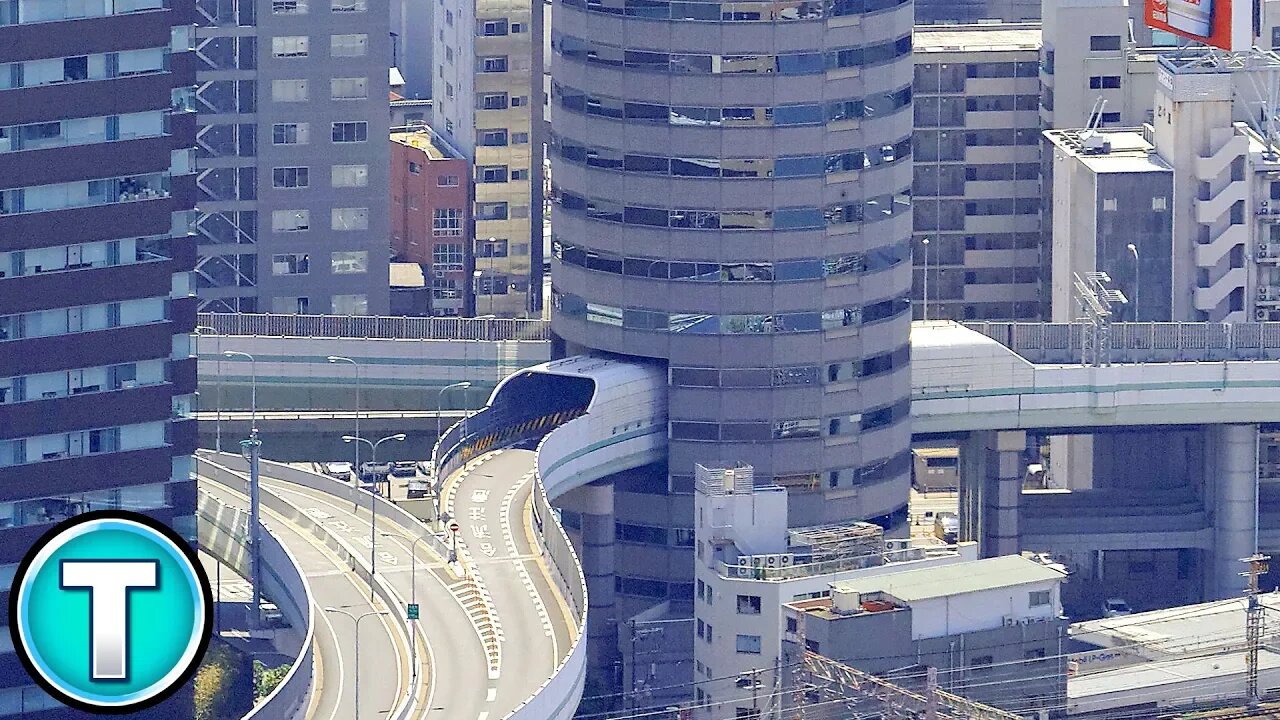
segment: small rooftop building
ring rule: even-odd
[[[865,672],[883,674],[916,664],[936,668],[939,687],[968,699],[1023,714],[1042,708],[1052,716],[1062,708],[1066,689],[1066,663],[1061,651],[1067,620],[1062,616],[1059,590],[1065,574],[1027,558],[1014,555],[930,567],[892,570],[879,574],[830,582],[830,596],[789,602],[784,605],[783,665],[796,661],[806,650],[838,660]]]

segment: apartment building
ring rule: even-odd
[[[430,288],[430,315],[451,316],[472,314],[471,269],[474,265],[471,253],[472,225],[470,216],[471,178],[470,167],[461,153],[428,127],[424,125],[391,133],[391,215],[392,251],[397,262],[417,263],[422,270],[426,287]],[[482,250],[489,250],[493,243],[483,243]]]
[[[0,572],[6,604],[13,570],[35,540],[57,522],[87,510],[125,509],[143,512],[177,528],[194,542],[195,488],[191,455],[195,448],[196,363],[191,342],[197,308],[191,273],[196,258],[191,227],[196,196],[193,168],[195,67],[192,46],[193,5],[181,0],[121,0],[75,4],[37,0],[0,0]],[[53,701],[30,680],[10,647],[0,652],[0,713],[46,718],[83,717]],[[180,694],[142,717],[190,717],[191,694]]]
[[[911,568],[945,569],[978,557],[976,543],[948,546],[934,540],[887,540],[880,526],[859,522],[788,528],[788,490],[780,486],[754,485],[754,473],[749,466],[711,470],[698,464],[694,499],[695,515],[694,679],[699,683],[694,691],[694,718],[768,717],[770,706],[759,705],[760,688],[773,688],[783,681],[775,671],[782,659],[785,603],[832,596],[832,584],[844,580],[875,582],[879,577]]]
[[[1226,322],[1280,319],[1280,253],[1271,250],[1280,237],[1280,184],[1274,180],[1280,161],[1255,128],[1232,119],[1239,116],[1248,76],[1202,59],[1161,56],[1158,61],[1153,124],[1143,128],[1091,131],[1057,130],[1046,133],[1054,148],[1054,321],[1071,320],[1071,275],[1096,269],[1107,272],[1131,302],[1121,312],[1125,319]]]
[[[543,141],[542,101],[543,14],[541,5],[494,0],[475,0],[457,4],[435,3],[433,21],[435,29],[432,126],[472,164],[474,184],[472,213],[475,243],[471,254],[485,259],[477,267],[472,287],[480,314],[504,317],[540,316],[542,305],[543,249]]]
[[[1040,317],[1040,290],[1039,85],[1037,78],[1041,28],[1034,24],[988,24],[960,26],[917,27],[914,36],[915,65],[914,220],[914,312],[917,319],[978,320],[982,319],[1023,320]]]
[[[386,314],[388,307],[389,222],[385,208],[389,184],[388,110],[390,41],[388,5],[366,0],[202,0],[197,3],[198,113],[199,258],[197,272],[201,310],[217,312],[265,312],[331,314]]]

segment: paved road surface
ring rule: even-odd
[[[317,682],[310,718],[317,720],[351,720],[354,716],[354,630],[348,618],[324,611],[323,607],[336,607],[357,615],[375,608],[370,602],[368,585],[356,578],[343,561],[308,532],[265,509],[263,522],[294,554],[309,581],[316,604]],[[361,642],[360,711],[362,720],[385,718],[402,694],[401,652],[407,651],[397,641],[389,617],[368,619],[361,623]],[[247,507],[247,497],[202,476],[199,486],[227,506]],[[375,609],[385,609],[379,601]]]
[[[426,718],[470,719],[484,717],[501,718],[511,707],[502,707],[489,699],[485,655],[480,639],[469,617],[449,589],[458,582],[445,566],[445,562],[425,549],[425,542],[416,545],[417,565],[416,572],[417,588],[416,599],[421,609],[421,623],[430,646],[417,649],[430,675],[427,684]],[[353,546],[366,552],[375,541],[370,538],[370,515],[367,504],[355,510],[350,503],[330,495],[270,477],[270,466],[263,466],[262,487],[283,498],[346,539]],[[408,601],[414,598],[411,580],[414,575],[410,553],[415,537],[380,516],[376,525],[380,534],[376,541],[377,573]],[[386,671],[390,656],[384,653],[374,657],[372,667],[379,673]],[[395,608],[395,616],[404,619],[406,608]]]
[[[346,500],[271,477],[269,465],[263,470],[263,487],[296,506],[366,552],[374,545],[378,573],[409,601],[415,590],[411,581],[416,575],[416,597],[429,647],[424,649],[430,669],[426,717],[454,720],[498,720],[507,715],[550,678],[563,653],[569,650],[572,630],[527,534],[530,522],[526,506],[532,486],[533,452],[506,450],[484,456],[456,479],[454,514],[462,527],[459,550],[464,562],[451,568],[421,543],[416,544],[417,570],[413,572],[410,552],[416,536],[379,515],[376,540],[370,537],[370,514],[366,503],[356,509]],[[485,652],[497,648],[493,658]]]
[[[452,492],[452,511],[460,527],[462,554],[470,557],[471,567],[489,592],[503,627],[502,676],[498,689],[500,699],[514,708],[551,677],[562,656],[569,651],[571,640],[569,624],[556,591],[550,585],[538,553],[528,537],[530,518],[527,505],[533,487],[534,451],[509,449],[489,453],[460,473]]]

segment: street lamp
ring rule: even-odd
[[[229,358],[236,357],[240,357],[248,359],[251,364],[251,434],[256,434],[257,430],[256,425],[256,361],[253,355],[245,352],[228,350],[223,352],[222,355]]]
[[[437,445],[442,437],[441,422],[443,395],[452,388],[466,389],[472,385],[469,381],[454,382],[440,389],[437,399]],[[431,489],[434,508],[435,523],[434,527],[438,528],[440,509],[440,502],[439,491],[442,481],[438,467],[433,467],[433,481],[431,485]],[[464,414],[463,427],[463,439],[465,439],[465,416]],[[466,397],[464,393],[464,408]]]
[[[360,714],[360,696],[359,689],[360,663],[359,659],[360,651],[360,622],[368,617],[387,615],[389,611],[381,610],[376,610],[364,613],[358,616],[336,607],[325,607],[324,611],[342,615],[351,619],[353,623],[355,638],[354,698],[354,720],[359,720]]]
[[[415,538],[411,544],[411,592],[410,605],[417,605],[416,594],[416,580],[417,548],[419,543],[427,539],[430,536],[420,535]],[[416,678],[418,672],[416,648],[416,635],[413,635],[411,644],[413,672]],[[380,533],[385,537],[395,537],[394,535],[387,533]],[[412,621],[416,624],[419,620],[415,619]]]
[[[197,336],[197,364],[199,360],[199,338],[204,334],[211,334],[216,336],[216,350],[218,357],[215,368],[216,376],[215,384],[216,408],[215,433],[215,451],[221,453],[221,424],[222,414],[221,369],[221,335],[215,327],[202,325],[195,328],[195,332]]]
[[[221,356],[247,358],[251,364],[251,424],[249,437],[241,442],[241,453],[249,462],[250,479],[249,486],[250,503],[249,532],[251,583],[253,591],[253,617],[252,622],[256,623],[260,608],[262,575],[261,568],[259,471],[261,442],[256,424],[256,360],[251,354],[238,351],[224,351]]]
[[[1133,307],[1134,305],[1133,318],[1136,323],[1139,318],[1139,300],[1140,278],[1140,266],[1138,249],[1134,243],[1128,243],[1127,248],[1133,255],[1135,264],[1134,269],[1134,298]]]
[[[922,320],[927,321],[929,305],[928,284],[929,278],[928,274],[929,268],[929,237],[921,240],[923,246],[924,258],[923,287],[923,303]]]
[[[361,389],[361,377],[360,366],[357,362],[350,358],[339,356],[328,356],[326,360],[330,363],[349,363],[354,367],[356,381],[355,386],[355,408],[354,437],[360,437]],[[355,443],[353,474],[354,481],[358,488],[360,468],[360,443]]]
[[[371,448],[371,462],[374,478],[374,488],[370,493],[371,529],[370,564],[370,594],[372,600],[373,594],[373,577],[376,573],[376,538],[377,534],[376,519],[377,463],[376,459],[378,446],[387,440],[404,441],[407,436],[402,433],[384,437],[375,442],[356,436],[342,436],[342,440],[347,443],[356,442],[362,442],[368,444]],[[357,468],[357,479],[360,473]]]

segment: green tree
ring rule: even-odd
[[[239,672],[237,661],[232,651],[226,646],[220,643],[214,643],[210,647],[196,675],[194,690],[195,720],[223,720],[230,715],[234,705],[233,691]]]
[[[255,693],[255,704],[267,697],[283,681],[291,667],[291,663],[285,663],[273,668],[269,668],[262,662],[258,660],[253,660],[253,670]]]

